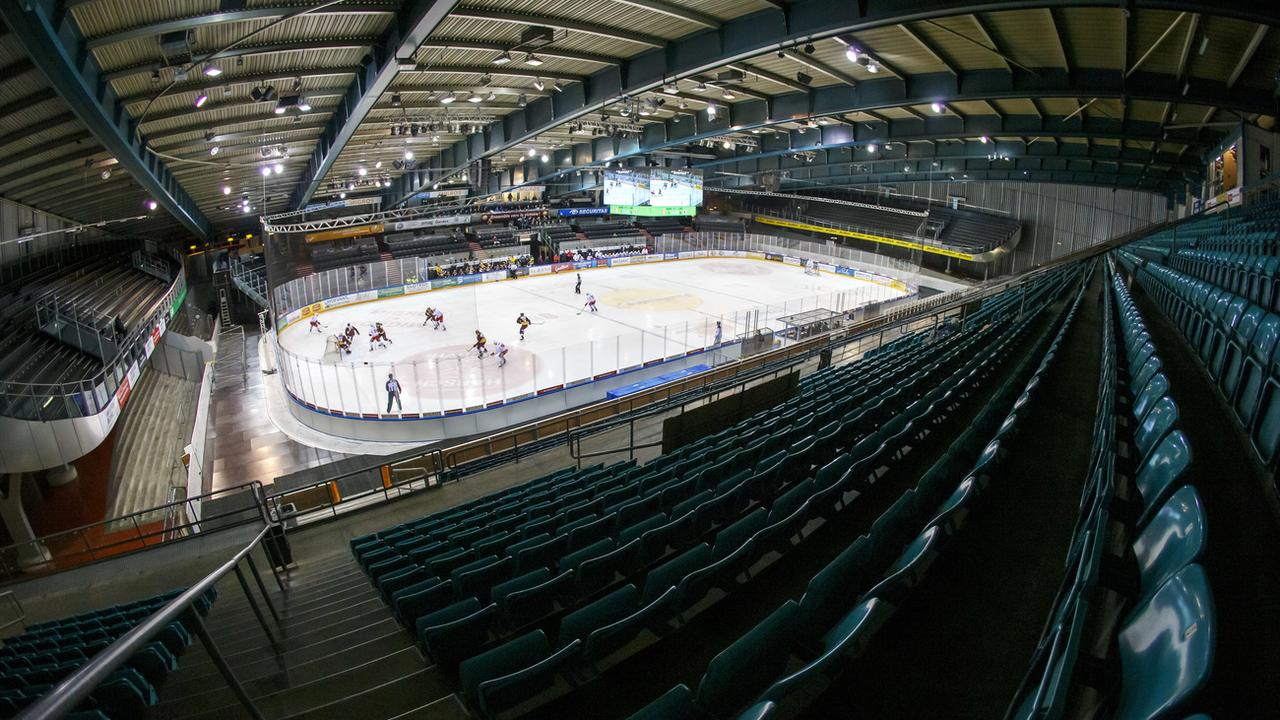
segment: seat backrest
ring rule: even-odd
[[[870,579],[873,572],[869,565],[870,544],[866,535],[858,538],[829,563],[811,578],[800,601],[800,631],[807,637],[819,637],[826,633],[830,626],[847,610]]]
[[[1135,399],[1132,410],[1134,418],[1141,420],[1156,401],[1168,394],[1169,382],[1164,373],[1155,373]]]
[[[687,720],[695,715],[693,703],[693,693],[686,685],[680,684],[675,687],[648,705],[630,716],[627,720]]]
[[[1144,596],[1158,588],[1169,578],[1186,566],[1198,560],[1204,550],[1206,527],[1204,510],[1198,493],[1192,485],[1185,485],[1172,495],[1155,513],[1133,543],[1133,550],[1137,564]]]
[[[1139,457],[1145,458],[1154,446],[1174,425],[1178,418],[1178,409],[1172,398],[1166,395],[1153,403],[1149,411],[1142,418],[1140,424],[1136,430],[1134,439],[1139,452]]]
[[[559,646],[564,646],[576,639],[585,639],[592,631],[627,616],[637,609],[639,598],[639,590],[631,583],[601,598],[564,616],[561,620],[557,641]]]
[[[1186,704],[1207,682],[1211,673],[1216,639],[1216,615],[1207,577],[1201,565],[1193,564],[1184,568],[1158,588],[1148,600],[1131,614],[1117,637],[1122,675],[1120,693],[1113,719],[1118,720],[1141,720],[1168,716]]]
[[[479,685],[486,680],[506,675],[534,664],[549,654],[549,644],[543,630],[535,630],[464,661],[458,666],[459,684],[465,697],[478,709],[481,705],[479,694]]]
[[[677,584],[688,574],[711,564],[712,560],[711,546],[706,543],[701,543],[676,557],[652,569],[647,575],[644,587],[643,602],[647,604],[658,597]]]
[[[1163,501],[1177,488],[1180,478],[1191,462],[1191,450],[1185,436],[1178,430],[1173,430],[1151,452],[1135,477],[1134,484],[1142,499],[1143,509],[1140,522],[1145,523],[1145,519],[1156,510]]]
[[[715,537],[712,556],[717,560],[730,554],[766,525],[768,514],[764,507],[757,507],[755,510],[718,532]]]
[[[711,660],[699,684],[696,697],[697,705],[717,717],[727,716],[740,708],[779,675],[785,668],[796,633],[798,606],[794,599],[788,601]]]

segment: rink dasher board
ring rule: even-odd
[[[555,263],[525,268],[527,272],[512,278],[506,270],[489,272],[406,284],[344,294],[326,298],[293,310],[285,315],[284,324],[277,329],[281,333],[298,322],[327,310],[407,295],[425,294],[434,290],[476,284],[517,280],[527,277],[565,272],[620,267],[635,264],[713,258],[751,259],[797,266],[802,265],[803,259],[795,256],[749,251],[727,250],[700,250],[675,253],[642,255],[567,263]],[[868,270],[830,263],[817,262],[818,271],[843,275],[910,294],[918,293],[918,288],[900,280]]]

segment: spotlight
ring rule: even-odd
[[[549,160],[549,156],[545,153],[540,156],[540,159],[542,163],[547,163]]]
[[[393,93],[391,99],[391,103],[393,107],[399,107],[402,102],[401,95],[398,93]]]
[[[980,143],[985,144],[989,143],[990,142],[990,138],[986,135],[982,135],[979,139]]]
[[[100,176],[103,181],[110,179],[112,173],[109,168],[101,171]]]
[[[450,104],[456,100],[455,93],[449,93],[441,96],[440,101],[443,104]]]
[[[279,163],[275,163],[272,168],[273,172],[278,175],[278,174],[282,174],[283,170],[283,165]]]
[[[909,173],[910,171],[910,167],[908,166],[904,166],[903,171],[905,173]]]
[[[732,91],[726,88],[722,94],[723,99],[728,100],[734,100],[736,97]]]
[[[392,183],[390,179],[385,179],[383,182],[383,186],[386,187],[390,187]]]
[[[873,61],[872,62],[868,62],[867,67],[868,72],[875,74],[879,72],[879,68],[878,64]]]
[[[361,177],[363,177],[367,176],[367,170],[363,167],[359,167],[357,170],[357,174]]]
[[[732,141],[727,139],[722,142],[722,147],[725,149],[733,149],[734,146]]]
[[[220,147],[215,145],[209,148],[209,152],[210,156],[216,156],[220,151]]]
[[[878,146],[874,143],[870,143],[867,147],[868,152],[873,154],[877,152]]]
[[[815,51],[815,46],[811,43],[806,43],[803,48],[806,54],[813,54]]]
[[[524,61],[526,65],[535,67],[540,66],[545,62],[533,53],[529,53]]]
[[[341,199],[345,199],[346,197],[346,192],[340,192],[339,194],[339,198]]]
[[[483,101],[483,97],[473,90],[467,99],[468,102],[475,103],[479,103]]]
[[[261,171],[262,174],[265,178],[271,174],[271,168],[268,166],[262,166]]]
[[[158,70],[153,70],[151,74],[151,83],[159,83],[161,79],[160,74]]]
[[[286,106],[282,104],[278,104],[274,109],[274,113],[278,115],[283,115],[287,110]]]
[[[512,57],[508,51],[504,51],[492,60],[492,64],[497,65],[504,65],[512,62]]]
[[[224,195],[228,195],[232,192],[230,186],[224,185],[222,189],[222,191]]]
[[[409,161],[413,160],[414,154],[411,149],[405,149],[403,156],[404,160]]]
[[[488,94],[486,98],[487,101],[492,102],[496,100],[496,93],[491,90]]]
[[[208,77],[217,77],[222,74],[223,71],[218,66],[214,65],[208,65],[203,69],[204,74]]]
[[[522,93],[518,97],[518,106],[523,107],[527,106],[527,99],[526,95]]]
[[[848,61],[852,63],[858,63],[859,51],[857,47],[851,45],[847,47],[845,55]]]
[[[308,99],[304,98],[300,98],[297,104],[297,109],[301,112],[309,112],[312,108],[310,103]]]
[[[936,114],[941,114],[945,109],[943,104],[939,102],[932,102],[931,107],[932,111]]]
[[[536,78],[534,82],[534,86],[536,90],[541,91],[545,90],[545,85],[544,81],[540,78]]]
[[[383,161],[379,160],[375,162],[375,169],[380,169],[382,166],[382,162]]]
[[[194,104],[196,108],[200,108],[204,106],[207,102],[209,98],[207,94],[202,92],[197,97]]]
[[[247,205],[243,205],[245,206],[242,206],[242,213],[245,214],[249,214],[251,210],[251,207]]]
[[[536,149],[534,148],[529,148],[528,152],[528,156],[533,158],[536,154]]]
[[[147,200],[145,205],[149,211],[155,211],[158,207],[158,203],[154,200]]]

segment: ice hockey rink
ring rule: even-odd
[[[716,321],[722,323],[722,344],[761,327],[783,330],[779,317],[817,308],[845,311],[869,303],[889,300],[906,294],[894,287],[834,273],[806,274],[802,268],[777,262],[742,258],[704,258],[640,264],[582,270],[582,294],[574,294],[577,271],[433,290],[330,309],[318,314],[324,332],[313,331],[305,317],[280,332],[278,362],[286,387],[296,397],[318,407],[370,416],[386,413],[386,375],[393,373],[402,386],[402,408],[392,407],[391,414],[430,414],[481,407],[515,399],[716,345]],[[350,323],[359,330],[350,354],[335,362],[325,360],[326,339]],[[500,341],[509,348],[505,366],[492,353],[480,359],[472,348],[477,328],[486,336],[491,353]],[[381,321],[391,342],[385,347],[370,347],[369,328]],[[423,320],[427,306],[442,310],[447,330],[436,330]],[[523,311],[534,322],[521,342],[515,318]],[[596,296],[598,313],[583,309],[588,293]],[[717,352],[713,349],[705,361],[711,365]]]

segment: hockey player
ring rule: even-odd
[[[507,346],[502,341],[495,341],[495,351],[498,361],[498,367],[503,367],[507,362],[506,357],[508,350]]]
[[[596,305],[596,299],[592,293],[587,293],[586,298],[586,302],[583,309],[589,309],[592,313],[598,312]]]
[[[336,346],[340,352],[344,352],[349,355],[351,354],[351,343],[349,338],[343,333],[341,333],[336,336],[336,340],[335,342]]]
[[[382,323],[378,322],[374,326],[380,342],[393,343],[388,336]]]
[[[435,309],[431,307],[427,307],[425,310],[425,316],[422,325],[425,326],[430,322],[434,320],[435,314]]]
[[[344,331],[344,334],[348,341],[352,340],[358,334],[357,330],[352,324],[348,323]]]
[[[582,279],[580,273],[578,273],[574,290],[575,294],[581,294]]]
[[[432,319],[434,323],[433,330],[447,330],[445,323],[445,319],[442,310],[436,308]]]
[[[523,312],[517,317],[516,321],[519,328],[519,339],[524,342],[525,339],[525,335],[527,328],[531,325],[531,321]]]
[[[313,332],[322,333],[322,325],[318,318],[313,317],[310,321],[309,334]]]
[[[476,350],[478,354],[478,359],[482,359],[487,351],[486,346],[487,340],[483,334],[477,329],[475,332],[476,341],[471,348]]]

